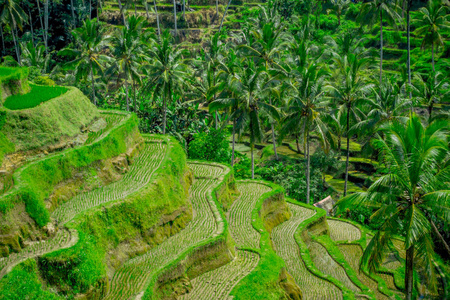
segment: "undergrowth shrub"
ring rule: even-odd
[[[0,280],[0,299],[24,299],[47,300],[51,300],[62,299],[62,298],[49,291],[43,289],[42,284],[38,276],[37,264],[35,260],[29,259],[17,266],[8,274]]]
[[[190,142],[188,146],[188,154],[189,158],[194,159],[198,159],[211,161],[224,163],[228,163],[231,157],[230,146],[227,137],[226,131],[218,129],[211,128],[208,132],[203,132],[195,134],[193,141]]]
[[[37,85],[51,86],[55,86],[55,82],[47,76],[38,76],[34,79],[34,83],[39,84]]]

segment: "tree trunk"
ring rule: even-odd
[[[216,0],[216,17],[220,16],[219,15],[218,8],[218,0]]]
[[[89,20],[91,20],[92,16],[92,0],[90,0],[89,3]]]
[[[45,33],[42,17],[41,15],[40,0],[36,0],[38,9],[39,16],[41,27],[43,34],[43,39],[45,43]]]
[[[16,28],[15,24],[14,24],[11,29],[14,45],[15,50],[17,58],[17,60],[20,66],[21,64],[21,62],[20,55],[18,47],[18,43],[16,39],[16,35],[15,26]]]
[[[409,89],[410,89],[409,94],[409,99],[412,100],[412,93],[410,85],[411,85],[411,67],[410,40],[410,15],[411,1],[413,0],[406,0],[408,1],[407,6],[407,65],[408,79]],[[413,107],[412,105],[411,108]]]
[[[306,198],[306,203],[309,204],[310,204],[310,156],[309,137],[309,131],[307,128],[305,135],[306,135],[305,144],[306,149],[305,150],[306,155],[307,159],[306,176],[306,183],[307,187]]]
[[[435,224],[433,221],[430,221],[433,229],[435,233],[439,238],[441,242],[444,246],[449,256],[450,256],[450,248],[448,244],[446,242],[444,238],[440,233]]]
[[[383,21],[383,17],[382,10],[380,10],[380,86],[382,83],[382,74],[383,56]]]
[[[434,43],[433,41],[431,45],[432,47],[432,70],[434,74],[435,72],[435,66],[434,51]]]
[[[45,0],[44,5],[44,41],[46,53],[47,56],[48,54],[48,27],[49,9],[49,0]]]
[[[251,142],[251,167],[252,179],[254,179],[254,142]]]
[[[158,36],[162,35],[161,34],[160,24],[159,20],[159,16],[156,4],[156,0],[154,0],[154,7],[156,15],[157,22]]]
[[[136,1],[133,1],[135,14],[135,17],[137,17],[137,12]]]
[[[219,32],[221,31],[223,25],[224,19],[226,15],[232,0],[229,0],[228,4],[227,5],[226,9],[223,15],[220,25]]]
[[[125,81],[126,97],[126,109],[129,113],[130,110],[129,101],[128,84],[128,80]]]
[[[274,153],[276,160],[280,159],[278,157],[276,145],[276,140],[274,128],[274,122],[271,122],[272,139],[273,146],[274,152]],[[272,105],[271,97],[269,95],[269,104]]]
[[[176,8],[176,4],[175,0],[173,0],[174,10],[174,22],[175,36],[177,36],[177,24],[176,11],[177,13]]]
[[[432,116],[433,107],[433,103],[431,101],[431,103],[427,108],[429,116],[428,117],[428,124],[432,123],[431,122]]]
[[[163,133],[165,136],[166,132],[166,113],[167,115],[166,110],[167,100],[166,98],[170,96],[170,88],[168,92],[167,90],[167,94],[166,97],[163,97]]]
[[[118,0],[119,8],[121,14],[123,19],[123,23],[125,27],[126,25],[126,21],[124,12],[124,8],[121,3],[121,0]]]
[[[95,106],[96,104],[97,106],[97,102],[95,96],[95,87],[93,71],[92,60],[90,63],[90,74],[91,78],[92,92],[92,98]]]
[[[296,143],[297,151],[300,155],[301,151],[300,150],[299,139],[298,135],[296,135]]]
[[[235,134],[236,120],[237,119],[233,118],[233,125],[232,142],[232,155],[231,162],[231,166],[232,168],[234,164],[235,150]]]
[[[144,5],[146,12],[147,21],[149,21],[150,17],[149,13],[147,0],[144,0]]]
[[[413,298],[413,276],[414,256],[414,247],[412,244],[409,249],[406,250],[406,261],[405,280],[406,300],[412,300]]]
[[[74,7],[73,0],[70,0],[71,8],[72,22],[73,28],[76,28],[76,21]]]
[[[185,12],[186,4],[186,0],[183,0],[183,17],[184,21],[186,21]]]
[[[29,15],[29,18],[31,30],[32,43],[34,47],[35,46],[34,35],[33,23],[31,15],[31,13],[32,12],[28,11]]]
[[[0,32],[2,40],[2,55],[3,57],[6,48],[5,47],[4,37],[3,32],[2,24],[0,24]]]
[[[136,93],[136,86],[134,78],[133,81],[133,92],[134,96],[133,103],[133,110],[136,114],[137,112],[137,108]]]
[[[349,152],[350,136],[349,132],[350,114],[350,105],[348,105],[347,108],[347,121],[346,125],[347,137],[347,145],[346,164],[345,175],[344,194],[344,198],[347,194],[348,177],[349,161]]]

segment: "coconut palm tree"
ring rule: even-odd
[[[144,60],[144,50],[145,44],[142,39],[141,36],[143,32],[144,19],[141,17],[130,16],[127,21],[128,26],[116,30],[112,36],[110,42],[115,60],[110,68],[110,72],[113,72],[117,74],[117,78],[123,80],[125,85],[126,103],[127,111],[130,111],[129,98],[129,92],[130,80],[133,87],[135,87],[135,84],[141,82],[141,76],[139,72],[141,64]],[[134,97],[133,105],[135,113],[137,111],[136,100]]]
[[[163,101],[163,135],[166,131],[167,103],[173,99],[173,93],[185,85],[187,81],[185,80],[188,76],[189,69],[186,63],[183,55],[183,51],[180,47],[173,44],[173,38],[170,34],[170,32],[166,30],[160,37],[160,41],[152,45],[148,51],[149,56],[153,59],[150,65],[144,67],[144,71],[149,79],[146,85],[146,90],[153,90],[153,98],[161,97]]]
[[[50,62],[51,56],[45,54],[45,46],[41,44],[34,46],[32,42],[26,43],[21,43],[21,61],[23,66],[31,67],[35,67],[39,69],[42,73],[46,73]]]
[[[357,19],[359,23],[368,25],[372,28],[374,24],[379,23],[380,27],[380,84],[382,81],[382,76],[383,54],[383,22],[388,22],[397,29],[397,22],[400,22],[401,18],[397,12],[398,8],[395,0],[374,0],[363,4]]]
[[[434,72],[433,70],[429,76],[424,76],[420,74],[415,74],[412,88],[414,93],[418,97],[415,97],[416,105],[421,105],[426,107],[428,112],[428,122],[430,123],[432,119],[433,109],[435,105],[439,103],[443,100],[447,99],[450,94],[450,83],[446,77],[440,72]]]
[[[174,24],[175,36],[177,36],[177,11],[176,2],[177,1],[173,0],[173,4],[174,20]]]
[[[321,69],[314,63],[310,63],[306,68],[302,69],[300,74],[296,74],[295,82],[292,86],[294,96],[288,106],[286,116],[284,117],[281,131],[283,135],[296,132],[299,136],[303,132],[304,140],[304,151],[306,159],[306,182],[307,186],[306,199],[306,203],[310,204],[310,133],[313,131],[317,132],[320,140],[323,144],[325,149],[328,149],[328,132],[326,124],[321,120],[328,111],[329,104],[324,95],[324,85],[327,74],[325,70]]]
[[[419,16],[416,21],[418,22],[418,27],[416,30],[416,34],[424,36],[421,46],[422,50],[427,46],[431,46],[432,58],[432,69],[435,73],[435,50],[438,50],[438,47],[444,45],[444,39],[441,33],[445,31],[450,29],[449,18],[447,12],[447,7],[443,4],[441,0],[430,0],[428,3],[428,7],[423,7],[419,9]]]
[[[286,36],[284,32],[284,27],[280,22],[272,21],[267,23],[262,23],[262,28],[257,28],[251,31],[251,35],[253,36],[255,41],[251,46],[246,44],[239,46],[240,49],[245,50],[246,54],[264,67],[266,74],[271,73],[271,69],[274,69],[279,72],[286,72],[283,67],[279,63],[283,50],[287,48]],[[272,140],[275,156],[278,160],[278,156],[276,148],[275,125],[273,121],[271,122]],[[268,97],[268,101],[271,106],[272,104],[272,99],[269,92]]]
[[[391,123],[387,123],[380,127],[384,139],[378,139],[373,142],[374,147],[378,150],[388,171],[387,175],[383,175],[371,185],[367,191],[353,194],[340,200],[337,205],[341,209],[345,207],[357,207],[361,205],[376,207],[376,211],[372,215],[371,219],[381,224],[379,228],[365,250],[361,262],[361,268],[367,268],[373,272],[377,271],[388,253],[393,250],[393,242],[399,236],[405,237],[404,250],[406,250],[406,270],[405,279],[406,299],[413,299],[413,274],[415,266],[420,264],[426,272],[425,278],[429,280],[429,288],[435,285],[436,277],[434,273],[432,232],[437,230],[433,220],[443,220],[450,223],[450,192],[448,184],[450,177],[450,165],[442,165],[441,161],[445,159],[448,154],[448,139],[449,129],[448,122],[441,120],[437,120],[425,127],[417,115],[411,113],[409,120],[405,123],[396,120]]]
[[[340,27],[341,24],[341,16],[345,9],[349,6],[350,2],[350,0],[336,0],[332,1],[332,3],[334,6],[335,11],[338,18],[338,23]]]
[[[366,133],[371,134],[376,131],[378,127],[387,122],[392,122],[394,121],[406,123],[408,113],[411,109],[413,103],[409,99],[404,97],[401,90],[403,86],[395,84],[396,78],[386,78],[381,85],[377,82],[371,89],[372,97],[367,97],[364,103],[368,112],[363,119],[351,128],[351,132]]]
[[[263,131],[260,118],[262,112],[263,112],[278,120],[279,116],[277,109],[263,100],[262,95],[262,85],[267,75],[260,67],[258,70],[252,60],[246,58],[245,63],[246,67],[242,69],[243,70],[229,81],[230,89],[235,96],[234,98],[220,99],[216,100],[217,102],[216,107],[228,107],[232,106],[236,107],[236,111],[232,118],[239,118],[239,123],[248,125],[251,153],[252,175],[252,179],[254,179],[254,151],[255,143],[263,139]]]
[[[349,167],[350,141],[351,136],[350,131],[350,119],[359,120],[362,114],[356,104],[368,98],[364,97],[369,94],[373,85],[367,82],[362,73],[370,64],[370,60],[367,58],[360,58],[355,54],[350,53],[350,54],[343,57],[335,57],[333,58],[335,66],[339,71],[339,78],[332,80],[332,84],[328,86],[331,96],[338,101],[341,109],[345,110],[346,118],[346,168],[345,173],[344,196],[347,194],[348,172]]]
[[[0,22],[10,27],[13,39],[14,45],[15,50],[18,63],[21,65],[20,54],[20,47],[18,39],[18,29],[22,30],[23,23],[27,21],[27,15],[20,5],[20,0],[5,0],[0,3]]]
[[[91,20],[88,19],[83,22],[82,26],[72,31],[72,35],[74,39],[75,48],[68,47],[61,50],[57,55],[73,58],[73,60],[66,64],[66,68],[74,68],[77,80],[89,78],[92,90],[92,100],[94,104],[97,104],[96,98],[94,77],[96,73],[103,73],[103,63],[109,60],[108,56],[102,53],[102,50],[107,41],[105,37],[107,29],[101,22],[94,18]]]

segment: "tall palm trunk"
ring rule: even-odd
[[[97,102],[95,96],[95,87],[94,78],[92,62],[91,60],[90,65],[90,73],[92,89],[92,98],[95,106],[96,104],[97,106]]]
[[[254,143],[252,140],[251,145],[251,169],[252,179],[254,179]]]
[[[11,29],[14,45],[15,50],[17,58],[19,65],[21,65],[21,60],[19,51],[18,47],[18,43],[16,39],[16,29],[15,31],[16,26],[14,23],[13,26]],[[18,39],[18,36],[17,37]]]
[[[49,0],[45,0],[44,5],[44,41],[46,53],[48,56],[48,27],[49,9]]]
[[[156,0],[152,1],[154,2],[154,8],[156,15],[157,22],[158,36],[162,35],[161,34],[160,24],[159,20],[159,16],[156,4]]]
[[[236,120],[237,119],[233,118],[233,125],[232,142],[232,155],[231,162],[231,166],[232,168],[234,164],[235,150],[235,132],[236,124]]]
[[[136,1],[133,1],[135,14],[135,18],[137,16],[137,12]]]
[[[276,141],[274,127],[274,122],[271,122],[272,139],[272,140],[273,145],[274,153],[276,160],[280,159],[278,157],[276,146]],[[270,95],[269,98],[269,104],[272,105],[272,101]]]
[[[185,22],[186,20],[185,14],[186,8],[185,10],[186,6],[186,0],[183,0],[183,18]]]
[[[219,33],[221,30],[223,25],[224,19],[226,15],[232,0],[228,0],[230,1],[228,3],[225,11],[222,18],[219,29]]]
[[[2,42],[2,51],[1,53],[3,57],[6,48],[5,47],[4,37],[3,32],[3,27],[1,23],[0,26],[0,31]]]
[[[122,5],[121,0],[118,0],[119,8],[121,14],[123,19],[123,23],[125,27],[126,25],[126,20],[124,11],[124,7]]]
[[[410,51],[411,53],[410,44],[410,12],[411,4],[412,0],[406,0],[408,1],[407,6],[407,50],[407,64],[408,80],[408,84],[411,85],[411,56]],[[409,94],[409,98],[411,101],[412,97],[412,92],[410,89]]]
[[[216,17],[220,16],[219,15],[218,8],[218,0],[216,0]]]
[[[432,68],[434,74],[435,71],[435,66],[434,51],[434,42],[431,43],[432,55]]]
[[[28,11],[30,24],[31,30],[31,34],[32,42],[33,46],[35,46],[34,35],[33,23],[31,14],[30,10]]]
[[[73,28],[76,28],[76,20],[75,16],[74,5],[73,0],[70,0],[71,9],[72,21]]]
[[[92,0],[90,0],[89,3],[89,20],[91,20],[92,14]]]
[[[126,80],[125,83],[126,99],[126,110],[129,111],[130,111],[129,101],[128,80]]]
[[[40,4],[40,0],[36,0],[38,9],[39,16],[41,27],[41,29],[43,33],[43,39],[45,43],[45,32],[42,18]]]
[[[306,198],[306,203],[309,204],[310,204],[310,154],[309,135],[309,131],[310,130],[306,129],[305,136],[305,151],[307,160],[306,173],[306,183],[307,187]]]
[[[380,86],[382,83],[382,74],[383,56],[383,17],[382,10],[380,10]]]
[[[175,36],[177,36],[177,23],[176,4],[175,0],[173,0],[174,9],[173,7],[174,13],[174,24],[175,32]]]
[[[167,103],[167,99],[170,95],[170,87],[166,92],[166,97],[163,97],[163,132],[164,136],[166,133],[166,124],[167,108],[166,109]]]
[[[149,21],[150,17],[149,13],[147,0],[144,0],[144,5],[146,12],[147,21]]]
[[[296,143],[297,151],[300,155],[301,151],[300,150],[299,137],[300,136],[296,135]]]
[[[133,110],[136,114],[137,111],[137,107],[136,94],[136,86],[134,78],[133,81],[133,92],[134,96],[133,103]]]
[[[414,255],[414,245],[411,245],[406,251],[406,261],[405,280],[406,300],[412,300],[413,294],[413,275]]]
[[[348,177],[349,161],[349,156],[350,150],[349,152],[350,145],[349,147],[350,141],[350,136],[349,132],[350,124],[350,105],[347,105],[347,118],[346,122],[347,140],[347,146],[346,151],[347,149],[346,160],[345,178],[344,191],[344,198],[347,194]]]

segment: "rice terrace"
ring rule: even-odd
[[[336,299],[450,299],[450,3],[446,0],[29,0],[0,0],[0,275],[0,300],[51,299],[121,300],[178,299],[182,300],[237,299],[331,300]]]

